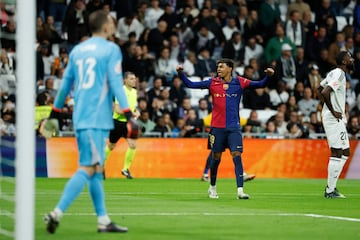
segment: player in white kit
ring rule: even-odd
[[[328,164],[328,173],[327,186],[324,195],[327,198],[345,198],[345,196],[338,191],[336,187],[338,179],[342,171],[344,165],[350,154],[350,149],[349,140],[346,128],[347,119],[345,114],[346,92],[346,78],[345,73],[354,69],[354,60],[350,54],[346,51],[342,51],[336,56],[337,67],[328,73],[325,79],[321,83],[322,89],[321,94],[325,104],[323,105],[322,114],[322,120],[331,154]]]

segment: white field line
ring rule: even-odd
[[[360,218],[355,218],[336,216],[324,215],[308,213],[223,213],[201,212],[197,213],[183,212],[144,212],[134,213],[129,212],[127,213],[109,213],[110,216],[268,216],[291,217],[300,217],[319,218],[335,220],[353,222],[360,222]],[[95,213],[65,213],[65,215],[72,216],[95,216]]]
[[[111,196],[119,196],[123,195],[126,196],[130,195],[134,195],[135,197],[139,195],[143,196],[160,195],[203,195],[207,196],[208,195],[207,191],[197,192],[171,192],[167,193],[161,192],[136,192],[106,191],[106,199],[110,198],[111,200]],[[323,198],[323,193],[324,192],[320,191],[316,193],[276,193],[272,192],[264,193],[266,192],[260,193],[255,193],[249,195],[254,196],[270,196],[274,195],[279,196],[320,196]],[[56,190],[52,190],[54,191],[47,191],[41,192],[37,191],[35,195],[60,195],[62,191]],[[218,191],[219,195],[236,195],[236,192],[232,193],[227,193]],[[360,194],[354,193],[345,193],[346,196],[354,196],[352,197],[360,196]],[[90,194],[86,191],[87,192],[83,192],[79,195],[86,195]]]

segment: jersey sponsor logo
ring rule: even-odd
[[[214,95],[213,93],[214,97],[220,98],[229,97],[229,98],[233,97],[237,97],[239,95],[235,93],[231,94],[225,93],[214,93]]]

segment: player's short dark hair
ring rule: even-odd
[[[223,63],[225,64],[229,67],[233,69],[234,67],[234,61],[230,59],[226,58],[223,58],[217,61],[217,66],[219,63]]]
[[[347,57],[348,53],[347,51],[341,51],[336,57],[336,64],[340,66],[343,65],[343,61],[346,55]]]
[[[102,27],[108,20],[108,14],[106,11],[102,10],[97,10],[95,11],[89,15],[89,29],[91,33],[97,33],[101,31]]]

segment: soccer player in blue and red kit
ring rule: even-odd
[[[53,234],[58,226],[60,219],[71,204],[88,184],[89,191],[97,217],[97,229],[99,233],[108,232],[127,232],[128,228],[119,226],[113,223],[107,213],[105,206],[103,183],[103,169],[105,144],[110,131],[114,126],[112,115],[113,99],[115,96],[128,121],[128,131],[136,130],[136,123],[132,116],[123,86],[122,61],[122,55],[118,46],[106,39],[114,33],[115,28],[111,18],[105,11],[99,10],[89,15],[89,28],[92,33],[92,37],[76,46],[70,54],[69,63],[65,70],[62,85],[56,97],[53,109],[48,120],[44,125],[48,124],[51,119],[56,119],[69,92],[74,88],[75,102],[73,120],[79,155],[79,168],[65,186],[62,196],[54,209],[45,216],[46,229],[49,233]],[[43,129],[50,129],[48,125]]]
[[[213,102],[213,107],[211,125],[208,141],[208,147],[213,151],[213,161],[210,170],[210,186],[208,192],[210,198],[217,199],[218,195],[216,189],[216,182],[218,167],[220,163],[222,153],[228,147],[234,162],[237,188],[237,195],[238,199],[249,199],[249,195],[244,193],[243,186],[244,181],[241,154],[243,151],[243,145],[240,125],[239,106],[242,94],[245,88],[261,88],[265,87],[269,77],[273,76],[274,72],[273,68],[267,68],[265,71],[266,76],[260,81],[252,81],[248,79],[240,77],[233,77],[232,74],[234,67],[234,62],[230,59],[222,59],[217,62],[217,77],[213,77],[207,80],[197,82],[193,82],[184,75],[182,65],[178,65],[176,69],[185,85],[190,88],[207,88],[212,96]]]

